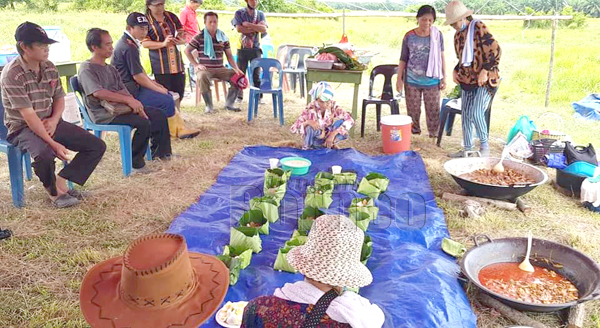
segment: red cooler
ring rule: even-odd
[[[381,121],[381,125],[383,148],[384,153],[388,154],[392,154],[411,150],[411,136],[412,118],[405,115],[390,115],[382,117]]]

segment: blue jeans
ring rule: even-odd
[[[175,102],[170,94],[163,94],[150,89],[140,87],[139,91],[133,96],[142,103],[144,107],[152,107],[160,109],[167,117],[172,117],[175,113]]]
[[[332,131],[340,127],[345,121],[340,119],[333,123],[331,126],[324,129],[326,134],[324,139],[320,139],[320,135],[322,134],[323,130],[315,129],[310,126],[306,126],[305,130],[304,143],[304,148],[323,148],[326,140],[331,132]],[[347,136],[337,134],[335,139],[334,144],[346,139],[347,139]]]

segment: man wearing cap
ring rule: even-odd
[[[218,15],[213,12],[207,12],[204,17],[205,28],[196,35],[188,45],[185,50],[185,54],[194,67],[198,78],[200,91],[206,104],[205,113],[212,113],[214,110],[210,87],[211,79],[217,78],[217,79],[231,82],[235,74],[237,78],[244,75],[235,62],[232,55],[229,41],[224,32],[218,29]],[[237,97],[240,89],[238,83],[232,83],[227,95],[226,109],[238,112],[242,110],[234,103]],[[223,56],[224,52],[227,57],[228,62],[233,69],[228,69],[223,66]],[[192,54],[195,50],[197,53],[197,58]]]
[[[150,171],[145,164],[144,158],[149,139],[151,142],[152,158],[168,160],[171,158],[171,144],[167,122],[164,112],[154,107],[146,107],[131,95],[123,83],[118,71],[114,66],[105,63],[111,56],[113,52],[112,39],[107,31],[97,28],[93,28],[88,31],[86,38],[86,45],[92,53],[92,58],[81,64],[78,74],[79,82],[84,94],[84,100],[90,116],[94,123],[105,124],[128,125],[136,130],[132,141],[132,165],[135,172],[140,173],[149,173]],[[113,110],[120,107],[119,112]]]
[[[77,126],[62,120],[61,117],[65,107],[64,94],[57,68],[48,60],[49,45],[56,42],[48,37],[44,30],[38,25],[28,21],[18,26],[15,35],[19,56],[5,67],[0,78],[0,87],[2,91],[2,102],[5,108],[5,124],[8,129],[7,141],[30,154],[34,160],[32,167],[49,194],[54,206],[61,208],[77,205],[83,197],[82,193],[67,187],[67,180],[83,185],[99,163],[106,149],[105,142]],[[71,159],[67,149],[78,153],[56,176],[55,171],[55,157],[65,161]]]
[[[152,80],[145,71],[141,63],[139,50],[141,42],[147,35],[149,24],[146,16],[140,13],[134,12],[127,17],[127,27],[122,37],[117,43],[111,61],[111,63],[118,71],[124,84],[129,92],[146,107],[154,107],[163,111],[168,118],[169,128],[173,137],[186,138],[196,137],[199,133],[198,130],[187,129],[180,114],[176,109],[176,104],[174,99],[166,88],[160,84]]]
[[[261,57],[262,53],[260,46],[260,36],[264,37],[267,33],[267,26],[266,17],[263,12],[257,9],[260,0],[245,0],[248,6],[236,11],[231,23],[240,34],[240,47],[237,53],[238,66],[242,72],[246,71],[250,62],[254,59]],[[260,77],[257,69],[253,74],[253,78],[255,85],[260,85]],[[243,96],[243,92],[238,92],[238,103],[241,103]]]

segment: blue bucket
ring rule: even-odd
[[[578,161],[572,163],[562,170],[564,171],[571,174],[589,177],[593,177],[598,166],[596,166],[587,162],[582,161]]]

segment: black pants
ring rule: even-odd
[[[53,139],[70,150],[78,153],[69,164],[59,172],[59,176],[65,179],[76,183],[83,186],[100,161],[106,149],[106,145],[103,141],[92,134],[73,124],[60,120],[57,126]],[[9,136],[9,142],[19,148],[26,151],[32,156],[33,160],[32,166],[36,174],[45,187],[53,196],[57,196],[55,169],[55,161],[56,155],[50,146],[31,130],[27,127],[14,135]]]
[[[238,66],[241,71],[245,73],[250,63],[253,59],[260,58],[263,52],[259,49],[239,49],[237,53],[238,56],[237,61]],[[254,85],[260,86],[260,79],[259,70],[254,70],[256,71],[250,73],[254,76],[253,77]],[[243,99],[243,91],[241,88],[238,93],[238,99]],[[262,99],[262,93],[261,96]]]
[[[156,81],[163,86],[168,90],[178,93],[181,99],[183,99],[185,90],[185,81],[186,77],[184,72],[173,74],[154,74]]]
[[[171,146],[170,135],[167,120],[165,114],[159,109],[146,106],[145,111],[150,120],[143,118],[137,114],[127,114],[116,116],[110,124],[128,125],[136,130],[132,142],[132,164],[133,168],[138,169],[145,166],[145,162],[144,158],[149,139],[151,142],[151,150],[153,158],[164,158],[171,155]]]

